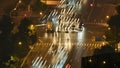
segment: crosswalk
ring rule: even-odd
[[[32,62],[32,68],[45,68],[45,65],[47,61],[45,59],[45,61],[41,58],[43,57],[39,57],[35,58]]]
[[[32,64],[31,67],[34,68],[63,68],[63,66],[65,63],[69,55],[69,53],[65,47],[65,45],[64,47],[65,43],[62,43],[60,46],[60,43],[58,43],[55,45],[52,43],[37,43],[36,46],[50,46],[46,54],[48,55],[46,56],[50,56],[49,61],[47,58],[46,60],[44,56],[39,56],[35,58],[32,60]],[[77,48],[82,50],[83,53],[82,54],[83,56],[87,56],[93,54],[94,49],[99,48],[99,49],[106,44],[104,43],[106,42],[91,42],[85,43],[79,42],[81,43],[71,43],[71,46],[76,48],[77,50]],[[53,48],[56,47],[58,48]]]
[[[99,25],[103,26],[108,27],[108,24],[106,23],[95,23],[91,22],[93,23],[85,23],[86,26],[86,24],[89,25],[87,24],[91,25],[89,24],[94,25]]]
[[[50,56],[48,61],[44,58],[46,57],[40,56],[36,57],[32,62],[32,68],[63,68],[63,66],[65,63],[67,59],[68,55],[68,52],[64,49],[66,48],[61,47],[61,48],[58,49],[60,50],[53,50],[53,45],[51,45],[50,48],[49,48],[47,53],[45,54],[48,54],[47,57]],[[52,64],[49,64],[50,63]]]
[[[86,43],[80,42],[78,43],[71,43],[71,46],[82,46],[87,48],[91,48],[95,49],[96,48],[100,48],[106,44],[106,42],[90,42]],[[38,43],[35,45],[40,45],[51,46],[55,44],[53,43]],[[55,45],[59,45],[64,46],[66,44],[64,43],[58,43]]]

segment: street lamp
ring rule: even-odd
[[[12,9],[15,10],[16,10],[16,8]]]
[[[44,13],[40,12],[40,16],[41,15]]]
[[[23,1],[19,0],[19,4],[20,3]]]
[[[106,18],[109,19],[111,17],[107,15]]]
[[[106,61],[101,62],[104,64],[106,64]]]
[[[31,30],[34,30],[35,29],[35,25],[31,24],[28,28]]]
[[[41,21],[43,14],[42,10],[39,14],[40,14],[40,21]]]
[[[31,31],[28,32],[29,36],[36,34],[35,33],[35,27],[36,29],[35,25],[32,24],[27,28]]]
[[[22,42],[20,41],[17,43],[20,45],[22,45]]]
[[[91,63],[92,61],[92,59],[87,60]]]

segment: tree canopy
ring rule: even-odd
[[[107,44],[107,45],[101,47],[101,49],[95,49],[94,53],[95,55],[98,54],[105,54],[110,53],[114,53],[115,51],[113,47]]]
[[[36,12],[45,11],[47,9],[47,5],[41,2],[39,1],[41,0],[35,0],[35,2],[31,5],[32,11]]]
[[[119,36],[120,38],[120,6],[117,6],[116,8],[117,14],[111,17],[108,21],[109,26],[110,28],[110,32],[109,30],[107,34],[106,34],[108,42],[109,41],[114,41],[114,43],[118,43],[120,40]],[[111,39],[110,37],[111,34]]]
[[[12,42],[13,44],[12,35],[12,30],[14,26],[14,25],[10,17],[5,15],[3,15],[1,20],[0,21],[0,63],[2,66],[2,60],[4,62],[8,60],[10,55],[13,54],[13,49],[12,51],[13,46]],[[1,67],[1,66],[0,65],[0,67]]]
[[[14,27],[14,23],[13,23],[11,18],[8,16],[4,15],[0,21],[0,68],[7,68],[5,67],[9,68],[13,68],[13,66],[17,66],[15,64],[19,63],[18,59],[14,60],[11,60],[11,57],[16,58],[14,57],[21,59],[25,57],[30,49],[29,46],[34,44],[36,41],[37,40],[35,30],[33,29],[33,25],[31,20],[28,19],[30,18],[25,18],[22,20],[21,21],[21,22],[18,28],[19,30],[19,32],[15,33],[16,34],[12,33],[12,31]],[[32,27],[32,29],[29,28]],[[14,62],[16,63],[13,63]]]

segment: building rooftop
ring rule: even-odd
[[[42,0],[40,1],[48,5],[58,5],[60,2],[60,0]]]

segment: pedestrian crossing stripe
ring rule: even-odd
[[[103,42],[96,42],[92,43],[94,42],[88,43],[84,43],[80,42],[82,43],[72,43],[68,45],[78,46],[82,46],[93,47],[94,46],[95,47],[99,47],[104,46]],[[67,43],[55,43],[57,44],[51,43],[36,43],[36,45],[43,45],[47,46],[56,45],[61,45],[62,46],[66,44]]]

